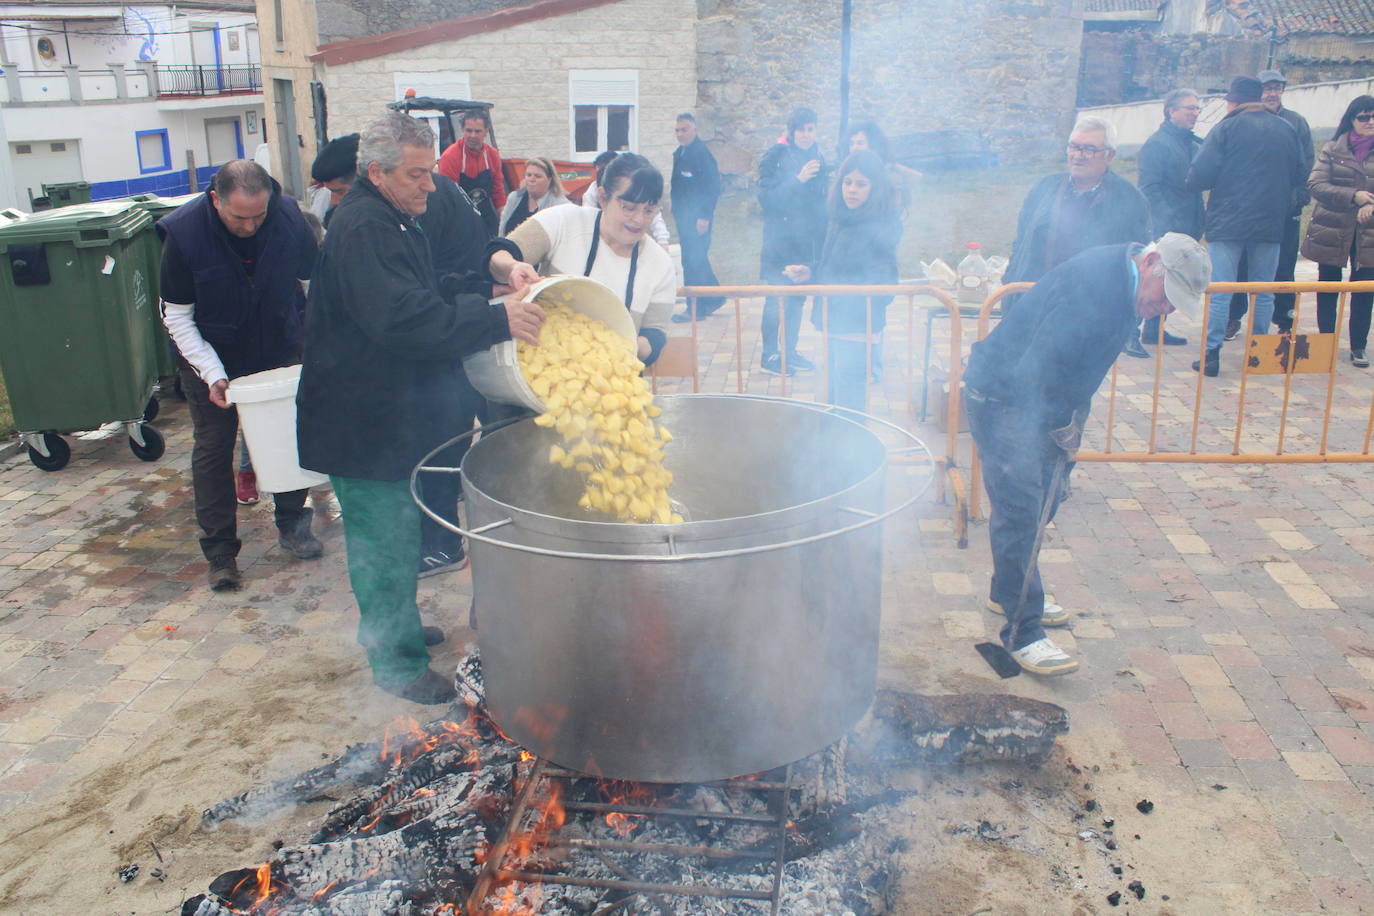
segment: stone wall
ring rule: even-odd
[[[1270,52],[1276,52],[1274,66],[1282,71],[1291,85],[1366,78],[1374,66],[1374,47],[1357,38],[1342,36],[1295,36],[1285,39],[1273,50],[1267,38],[1196,35],[1161,35],[1142,28],[1122,31],[1089,31],[1084,34],[1082,74],[1078,99],[1080,107],[1115,104],[1158,98],[1174,88],[1187,85],[1205,92],[1225,92],[1233,75],[1254,75],[1270,66]]]
[[[325,44],[360,37],[425,26],[447,19],[474,16],[524,4],[529,0],[318,0],[318,17],[321,43]]]
[[[607,7],[595,8],[350,63],[321,67],[329,101],[329,124],[331,136],[359,129],[395,97],[394,71],[467,72],[473,98],[494,102],[493,117],[502,154],[510,157],[546,156],[557,159],[571,159],[569,69],[630,69],[638,71],[638,149],[668,174],[674,142],[674,115],[692,107],[697,92],[694,47],[695,9],[681,0],[623,0],[613,6],[615,29],[607,29]]]
[[[1074,0],[926,0],[870,0],[854,4],[851,67],[851,119],[875,118],[891,136],[938,129],[979,132],[1003,155],[1028,156],[1052,155],[1060,149],[1073,117],[1082,30],[1081,3]],[[819,112],[822,150],[833,155],[839,126],[840,2],[821,0],[698,0],[698,108],[703,132],[726,172],[751,173],[762,152],[783,132],[787,113],[796,105],[808,105]]]

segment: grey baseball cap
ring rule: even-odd
[[[1258,80],[1262,85],[1271,82],[1278,82],[1286,85],[1286,80],[1282,73],[1273,69],[1260,72],[1257,77]]]
[[[1176,310],[1192,318],[1196,318],[1200,312],[1201,300],[1210,281],[1211,261],[1205,249],[1198,241],[1183,233],[1169,232],[1154,243],[1153,248],[1160,255],[1165,271],[1165,296]]]

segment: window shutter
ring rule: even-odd
[[[636,106],[638,91],[638,70],[574,70],[569,72],[570,92],[570,104],[604,106],[619,105]]]

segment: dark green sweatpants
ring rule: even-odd
[[[365,648],[376,684],[388,688],[404,687],[426,671],[431,658],[424,642],[417,600],[416,570],[420,555],[420,511],[411,497],[408,481],[379,481],[331,476],[331,482],[342,511],[350,583],[361,614],[357,641]]]

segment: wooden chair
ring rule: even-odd
[[[659,378],[680,378],[691,377],[693,393],[699,393],[699,373],[696,340],[689,336],[675,336],[668,339],[655,363],[646,370],[645,374],[651,381],[651,390],[657,394]]]

